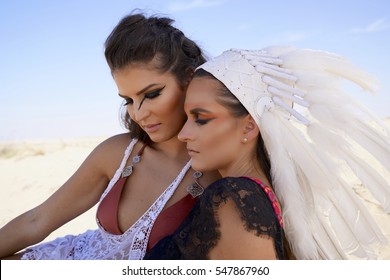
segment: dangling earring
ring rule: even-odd
[[[187,192],[194,198],[201,195],[204,191],[204,189],[201,184],[200,185],[199,179],[203,174],[203,173],[199,171],[195,171],[193,175],[195,182],[190,185],[187,186]]]
[[[243,138],[242,142],[243,140],[243,143],[247,143],[248,139],[249,138],[244,137],[246,138]]]

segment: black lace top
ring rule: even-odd
[[[220,237],[217,209],[229,200],[232,200],[236,206],[244,226],[247,231],[259,236],[266,236],[272,238],[274,242],[275,253],[278,259],[284,259],[282,222],[279,209],[276,200],[272,201],[274,194],[269,192],[270,188],[266,187],[259,182],[246,177],[239,177],[237,178],[229,177],[218,180],[205,189],[199,200],[195,205],[183,222],[172,235],[168,236],[161,240],[145,255],[144,259],[208,259],[208,254],[212,248],[216,245]]]

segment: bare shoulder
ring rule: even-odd
[[[114,172],[119,165],[124,156],[125,151],[127,147],[128,147],[132,140],[128,133],[123,133],[110,137],[97,145],[88,157],[87,161],[93,163],[99,169],[103,170],[108,176]]]
[[[128,133],[122,133],[124,134],[119,134],[112,136],[108,138],[102,142],[93,150],[99,153],[102,152],[107,152],[124,151],[130,143],[132,139]]]

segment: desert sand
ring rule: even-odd
[[[89,154],[104,138],[89,138],[85,139],[61,140],[47,140],[23,142],[11,143],[0,143],[0,222],[0,227],[18,215],[36,206],[45,200],[61,186],[77,169]],[[57,230],[47,237],[46,240],[50,240],[56,237],[70,234],[81,233],[88,229],[93,229],[97,227],[94,216],[96,211],[96,206],[87,212]]]
[[[54,192],[73,174],[88,155],[104,138],[95,138],[91,139],[55,140],[22,142],[14,143],[0,143],[0,228],[13,218],[27,210],[32,208],[42,202]],[[50,240],[56,237],[68,234],[75,234],[83,232],[88,229],[92,229],[97,228],[95,218],[96,206],[87,212],[65,225],[48,236],[45,240]],[[390,243],[390,215],[383,213],[377,203],[370,195],[367,191],[363,190],[360,193]],[[390,244],[385,246],[376,246],[375,251],[379,255],[379,259],[390,259]]]

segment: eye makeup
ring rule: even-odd
[[[152,91],[148,93],[146,93],[141,101],[139,106],[138,109],[138,110],[140,109],[142,105],[146,98],[147,99],[153,99],[157,97],[161,94],[161,91],[166,87],[164,86],[160,88]]]
[[[204,125],[213,120],[217,118],[210,112],[206,110],[202,109],[194,109],[190,111],[192,116],[194,117],[196,123],[200,125]]]
[[[149,86],[137,93],[137,96],[143,94],[145,95],[143,97],[138,108],[138,110],[140,109],[145,99],[153,99],[157,97],[161,94],[161,92],[165,87],[166,86],[162,86],[162,87],[155,90],[153,90],[147,93],[143,93],[147,90],[152,86],[153,86],[157,85],[155,84]],[[123,106],[131,105],[134,103],[133,99],[128,97],[129,96],[121,95],[119,92],[118,95],[125,100],[125,104],[124,102]]]

